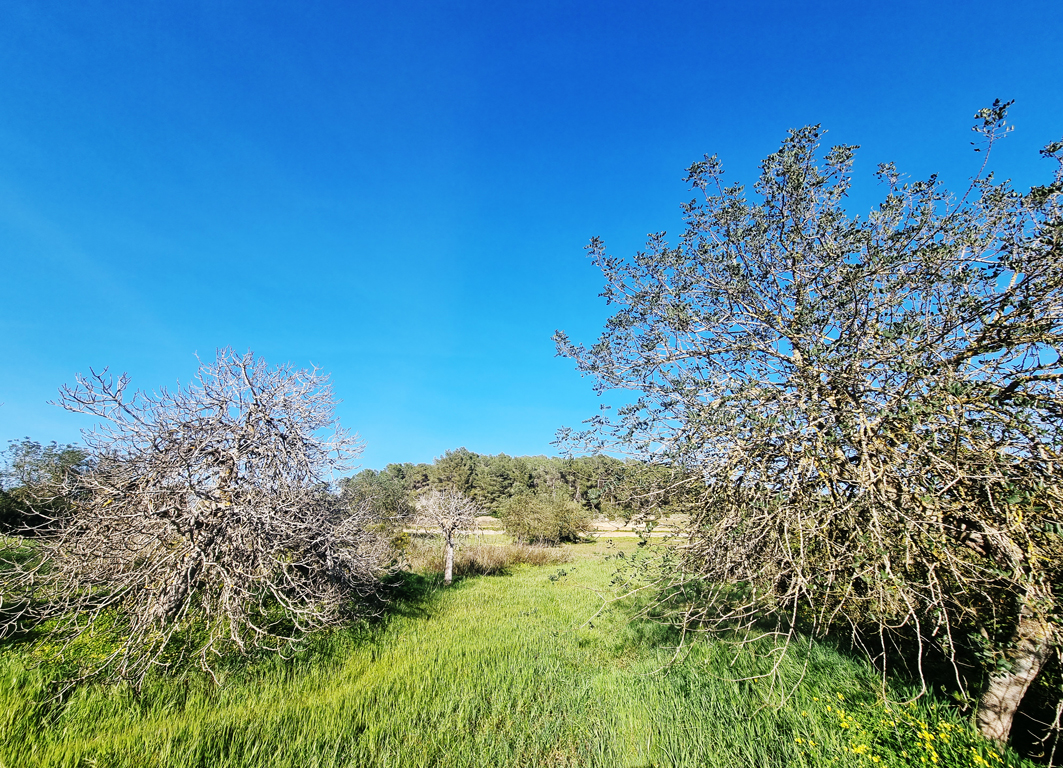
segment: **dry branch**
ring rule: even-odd
[[[1,575],[6,612],[0,615],[2,633],[53,619],[53,633],[65,646],[95,627],[111,622],[121,639],[86,673],[109,670],[139,683],[152,667],[171,665],[190,653],[208,670],[218,655],[257,648],[283,650],[305,633],[343,620],[358,610],[359,601],[378,590],[378,576],[391,557],[387,541],[371,531],[375,523],[369,507],[344,511],[328,488],[332,473],[358,452],[359,444],[340,429],[333,415],[335,403],[326,378],[316,370],[270,369],[261,359],[223,349],[212,364],[202,364],[193,385],[155,394],[129,391],[129,378],[94,372],[61,390],[60,406],[100,418],[99,427],[84,436],[94,459],[91,468],[68,479],[52,493],[71,500],[66,517],[50,520],[31,557],[14,557],[17,544],[25,555],[25,541],[10,540]]]

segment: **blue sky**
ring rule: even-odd
[[[719,153],[732,179],[753,182],[758,163],[792,127],[822,122],[832,142],[861,144],[851,212],[864,214],[879,194],[870,173],[888,159],[916,178],[938,173],[952,189],[962,187],[979,162],[968,145],[973,112],[998,97],[1014,100],[1015,132],[998,148],[994,166],[1021,187],[1047,180],[1050,168],[1036,150],[1063,133],[1063,3],[1052,1],[843,3],[719,2],[119,2],[42,3],[22,0],[0,5],[0,351],[0,438],[76,441],[87,421],[48,405],[60,385],[92,367],[128,372],[137,388],[173,387],[222,346],[254,350],[272,364],[318,365],[332,375],[341,421],[366,441],[361,466],[379,468],[392,461],[426,461],[460,445],[481,453],[546,454],[558,426],[574,426],[598,410],[591,385],[554,353],[550,336],[559,327],[579,341],[594,341],[607,315],[598,274],[581,250],[593,234],[603,237],[615,255],[632,254],[652,230],[680,231],[683,169],[706,153]]]

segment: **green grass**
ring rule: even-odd
[[[658,625],[629,621],[630,605],[614,605],[585,626],[601,605],[594,589],[605,590],[614,571],[602,542],[569,547],[570,561],[561,565],[515,567],[507,575],[470,577],[443,591],[432,576],[410,576],[406,595],[386,622],[320,637],[296,659],[265,658],[229,667],[217,688],[197,673],[155,678],[138,697],[125,686],[84,685],[61,702],[50,701],[47,671],[26,669],[20,648],[9,648],[0,655],[0,766],[299,766],[374,766],[402,768],[425,766],[720,766],[923,765],[1015,765],[1020,762],[1008,753],[999,758],[955,714],[929,700],[903,707],[882,703],[872,670],[821,645],[788,656],[781,674],[793,684],[806,664],[804,679],[784,705],[778,705],[778,686],[737,679],[763,670],[765,664],[722,644],[698,641],[681,661],[666,667],[668,634]],[[634,548],[635,540],[618,540],[621,548]]]

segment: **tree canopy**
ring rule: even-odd
[[[683,609],[688,626],[755,629],[771,616],[784,638],[801,626],[820,633],[846,626],[877,662],[884,662],[891,642],[915,641],[922,659],[931,648],[956,661],[963,652],[983,658],[987,682],[956,671],[960,688],[981,686],[980,727],[991,738],[1006,739],[1015,708],[1051,651],[1060,649],[1061,531],[1063,328],[1063,142],[1051,143],[1042,154],[1058,164],[1050,182],[1021,194],[986,170],[990,149],[1006,132],[1007,104],[997,103],[976,115],[984,163],[964,194],[953,196],[934,178],[910,182],[890,163],[875,174],[887,191],[881,204],[862,219],[844,211],[856,146],[836,146],[821,155],[823,132],[817,125],[796,130],[763,163],[751,196],[741,184],[729,184],[715,155],[690,165],[686,178],[701,197],[683,205],[686,228],[673,247],[660,232],[632,259],[612,257],[597,238],[588,249],[607,279],[603,297],[616,308],[597,344],[586,347],[557,332],[556,346],[602,389],[629,389],[636,396],[615,418],[596,417],[587,430],[563,432],[567,444],[596,450],[615,445],[701,474],[708,490],[684,554],[685,573],[705,587]]]

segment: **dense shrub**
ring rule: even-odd
[[[591,527],[591,513],[578,503],[559,495],[552,496],[525,494],[505,499],[499,506],[499,516],[507,533],[520,543],[557,545],[562,542],[578,542]]]

